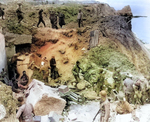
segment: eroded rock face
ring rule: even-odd
[[[96,21],[94,30],[99,30],[99,45],[106,45],[112,48],[114,48],[127,56],[132,63],[134,63],[134,64],[139,71],[146,75],[148,75],[149,69],[150,69],[149,65],[150,61],[150,56],[147,52],[144,46],[135,36],[132,32],[132,27],[131,22],[133,15],[130,6],[125,6],[122,10],[116,11],[112,8],[106,4],[96,4],[91,7],[92,14],[93,13],[92,17],[95,17]]]

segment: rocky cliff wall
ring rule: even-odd
[[[98,18],[96,23],[95,24],[96,26],[92,29],[99,30],[99,44],[102,45],[106,45],[112,47],[116,49],[127,56],[131,62],[135,64],[136,68],[141,72],[147,75],[150,70],[149,63],[150,65],[149,55],[146,50],[142,43],[140,43],[133,33],[132,31],[132,27],[131,23],[133,16],[130,6],[126,6],[121,10],[117,11],[110,7],[109,5],[105,4],[95,4],[95,5],[91,7],[93,12],[93,17],[97,17]]]

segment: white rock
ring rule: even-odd
[[[5,108],[1,103],[0,106],[0,120],[4,118],[6,114],[6,112]]]

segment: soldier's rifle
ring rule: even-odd
[[[101,109],[102,108],[100,108],[93,119],[93,121],[91,122],[94,122],[98,114],[100,113]]]

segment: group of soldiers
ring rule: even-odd
[[[64,18],[65,20],[65,16],[64,14],[60,12],[50,11],[49,13],[50,17],[49,17],[51,25],[52,25],[52,28],[57,29],[58,29],[57,24],[57,16],[59,19],[59,24],[62,29],[62,26],[65,25],[65,21]],[[21,9],[22,4],[20,2],[18,5],[18,9],[16,11],[17,16],[18,20],[18,23],[20,23],[24,18],[23,14],[25,14]],[[80,8],[77,16],[78,24],[79,29],[81,26],[83,26],[83,14]],[[45,20],[44,22],[43,15],[43,9],[40,9],[38,13],[40,15],[38,16],[39,20],[37,26],[38,28],[39,26],[40,25],[38,24],[43,23],[44,27],[46,27]],[[4,9],[0,8],[0,17],[1,15],[3,20],[4,18]]]
[[[105,80],[104,71],[105,70],[101,69],[99,70],[99,74],[96,78],[94,82],[91,84],[93,88],[96,86],[96,89],[94,89],[97,94],[97,96],[99,96],[103,99],[104,96],[105,100],[101,100],[100,105],[100,109],[101,109],[98,113],[101,111],[101,115],[101,122],[107,122],[109,117],[110,111],[109,101],[119,101],[116,108],[117,113],[122,114],[127,113],[131,113],[133,110],[131,104],[134,104],[136,106],[145,104],[146,102],[150,102],[150,88],[148,80],[145,78],[138,78],[131,76],[123,74],[122,75],[119,69],[119,68],[114,67],[114,72],[112,76],[114,83],[111,85],[107,85]],[[80,77],[80,73],[82,73],[81,63],[78,60],[72,70],[73,75],[76,80],[76,83],[78,83],[81,81]],[[102,120],[102,119],[106,119],[104,120]],[[108,98],[107,96],[108,94]]]
[[[59,12],[57,13],[54,11],[50,11],[49,13],[50,15],[49,20],[50,18],[50,22],[51,24],[53,29],[58,29],[57,24],[57,15],[59,18],[59,24],[62,29],[63,24],[64,26],[65,24],[65,20],[64,22],[65,15],[64,14]],[[44,23],[42,12],[43,14],[43,10],[42,8],[39,12],[39,20],[37,26],[38,27],[41,22],[43,23],[44,27],[46,27],[45,22]]]
[[[50,11],[49,13],[50,15],[49,20],[50,18],[50,22],[52,26],[52,28],[57,29],[58,29],[57,24],[57,17],[59,17],[59,24],[62,29],[63,24],[64,26],[65,24],[65,20],[64,22],[65,16],[64,14],[59,12],[57,13],[54,11]],[[18,23],[20,23],[23,19],[24,18],[23,15],[24,14],[21,9],[22,4],[18,4],[19,7],[18,8],[16,11],[18,19]],[[40,9],[38,13],[40,15],[38,16],[39,20],[37,26],[38,28],[39,26],[40,25],[38,24],[43,23],[44,27],[46,27],[45,20],[44,22],[43,15],[43,9]]]

